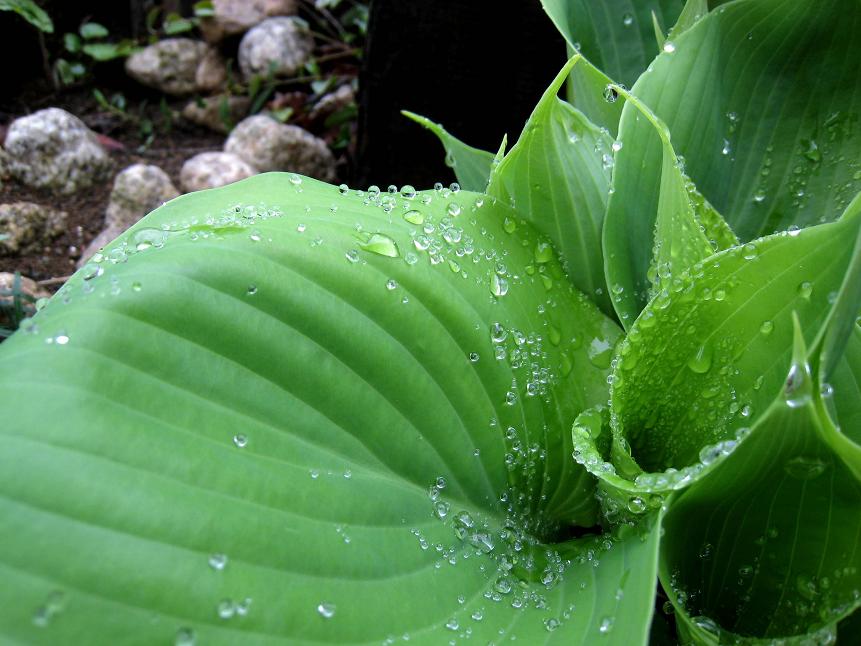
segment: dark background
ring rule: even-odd
[[[505,133],[514,141],[533,107],[565,59],[565,44],[536,0],[373,0],[360,85],[358,135],[356,161],[350,182],[360,186],[410,183],[425,188],[437,181],[452,182],[453,172],[443,164],[444,150],[434,135],[399,114],[403,108],[427,116],[470,145],[496,152]],[[56,31],[45,39],[52,54],[61,51],[62,34],[91,19],[109,28],[112,37],[143,37],[146,12],[156,3],[189,16],[193,0],[174,0],[158,3],[154,0],[42,0],[39,4],[51,15]],[[12,12],[0,12],[0,59],[9,62],[0,72],[4,98],[0,103],[8,105],[10,97],[26,97],[35,80],[45,77],[37,31]],[[111,83],[123,79],[122,63],[99,66],[100,74],[110,76]]]

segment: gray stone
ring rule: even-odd
[[[180,96],[200,91],[212,91],[222,86],[226,78],[226,71],[219,55],[204,42],[185,38],[172,38],[159,41],[130,56],[125,62],[126,72],[138,82],[168,94]]]
[[[244,76],[249,79],[255,75],[267,75],[271,69],[274,76],[291,76],[296,74],[308,60],[313,50],[313,39],[308,30],[303,24],[290,17],[276,17],[267,19],[256,26],[246,33],[239,46],[239,65]]]
[[[208,48],[199,63],[195,73],[195,81],[198,91],[205,92],[215,92],[224,88],[227,81],[227,71],[226,66],[220,54],[213,48]]]
[[[256,174],[258,171],[238,156],[228,152],[205,152],[192,157],[183,164],[180,175],[180,181],[184,192],[191,192],[226,185]]]
[[[67,216],[66,212],[29,202],[15,202],[0,205],[0,233],[10,236],[0,241],[0,256],[7,255],[18,255],[40,251],[50,244],[52,240],[63,232]]]
[[[322,121],[334,114],[355,103],[355,94],[353,88],[348,84],[339,87],[336,91],[328,93],[321,98],[314,107],[309,116],[311,121]]]
[[[295,14],[298,8],[296,0],[213,0],[214,17],[202,19],[200,27],[205,39],[210,42],[217,42],[228,36],[242,34],[269,17]]]
[[[48,108],[15,120],[9,127],[5,144],[9,172],[20,182],[35,188],[51,190],[63,194],[69,194],[107,178],[112,166],[112,161],[93,133],[79,118],[59,108]]]
[[[91,242],[81,255],[78,266],[82,265],[99,250],[151,211],[179,195],[179,191],[175,188],[168,175],[156,165],[135,164],[126,168],[116,176],[105,215],[105,227]]]
[[[255,115],[245,119],[234,128],[225,144],[225,151],[235,154],[261,171],[291,171],[325,181],[332,181],[336,178],[334,157],[325,142],[300,127],[282,124],[265,115]]]
[[[191,101],[185,106],[182,112],[183,117],[194,123],[224,134],[229,133],[229,128],[222,117],[222,103],[226,101],[226,111],[230,125],[237,123],[247,114],[250,106],[250,99],[246,96],[232,96],[213,96]]]

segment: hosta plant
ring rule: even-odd
[[[861,214],[859,152],[861,9],[851,0],[739,0],[709,8],[705,2],[546,0],[544,5],[573,51],[513,145],[481,152],[414,114],[441,137],[461,185],[426,190],[335,187],[292,174],[265,174],[219,189],[183,196],[154,211],[94,257],[0,349],[0,634],[3,642],[56,644],[503,643],[615,644],[857,643],[861,597],[861,329]]]

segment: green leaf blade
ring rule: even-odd
[[[563,549],[554,536],[570,524],[592,527],[596,519],[593,479],[570,460],[569,424],[590,400],[606,398],[608,363],[593,365],[588,350],[597,339],[611,348],[620,330],[568,284],[552,256],[538,275],[525,273],[539,237],[525,225],[513,236],[502,225],[511,212],[483,195],[426,191],[412,197],[341,195],[335,187],[286,174],[267,174],[221,189],[184,196],[158,209],[105,249],[103,262],[85,266],[24,330],[3,344],[0,365],[5,420],[0,489],[2,567],[17,591],[0,618],[0,632],[18,641],[69,641],[86,634],[108,641],[133,633],[142,640],[169,642],[192,633],[208,643],[367,642],[407,634],[420,643],[449,639],[465,630],[497,640],[499,630],[528,641],[598,635],[603,617],[616,616],[619,640],[649,631],[658,533],[651,527],[606,551],[599,538],[569,546],[559,582],[538,583],[546,565],[522,563],[510,543],[512,530],[535,553]],[[504,252],[509,274],[500,276],[495,258],[467,262],[454,252],[468,242],[490,255]],[[440,228],[427,247],[421,228],[400,217],[410,206]],[[361,247],[373,236],[388,238],[397,256]],[[461,511],[473,519],[461,541],[455,529]],[[509,280],[505,294],[491,293],[492,275]],[[526,575],[506,574],[503,553]],[[601,554],[603,570],[584,557],[590,548]],[[621,585],[626,601],[603,594]],[[571,602],[597,615],[568,613]],[[601,589],[579,583],[593,574]],[[526,610],[510,607],[515,596]]]

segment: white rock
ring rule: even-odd
[[[258,171],[238,156],[228,152],[205,152],[192,157],[183,164],[180,175],[181,186],[186,193],[226,185],[256,174]]]
[[[50,190],[63,194],[69,194],[107,178],[113,163],[95,136],[79,118],[59,108],[48,108],[15,120],[9,127],[5,144],[9,172],[19,181],[31,187]]]
[[[206,18],[201,22],[201,31],[208,42],[217,42],[228,36],[244,33],[270,16],[294,15],[298,9],[296,0],[213,0],[214,17]]]
[[[99,250],[151,211],[180,194],[164,171],[156,165],[135,164],[126,168],[116,176],[105,215],[105,227],[91,242],[82,254],[78,264],[80,266]]]
[[[138,82],[168,94],[180,96],[200,91],[210,91],[222,86],[226,78],[226,70],[218,54],[204,42],[185,38],[172,38],[159,41],[130,56],[125,62],[126,72]]]
[[[0,256],[7,255],[15,255],[41,251],[45,247],[55,238],[63,232],[67,216],[66,212],[30,202],[15,202],[0,205],[0,231],[9,237],[0,240]]]
[[[310,57],[313,49],[313,39],[308,30],[301,22],[289,17],[276,17],[267,19],[248,31],[242,39],[239,48],[239,64],[244,77],[249,78],[255,75],[267,75],[271,69],[274,76],[290,76],[296,74]]]
[[[336,175],[334,158],[326,143],[300,127],[282,124],[265,115],[255,115],[245,119],[236,126],[225,143],[225,151],[237,155],[261,171],[291,171],[325,181],[333,181]]]

